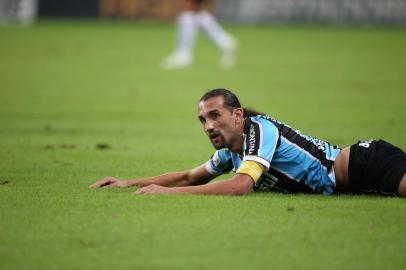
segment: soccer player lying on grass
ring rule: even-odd
[[[90,188],[107,187],[122,187],[137,186],[142,187],[135,193],[142,194],[177,193],[227,195],[245,195],[253,191],[274,191],[294,193],[321,193],[327,195],[337,193],[375,193],[406,197],[406,154],[398,148],[382,140],[371,140],[358,143],[343,149],[312,137],[306,136],[284,124],[264,114],[242,108],[238,99],[231,91],[224,89],[214,89],[203,95],[198,106],[198,118],[216,151],[209,161],[191,170],[183,172],[173,172],[149,178],[130,180],[121,180],[111,177],[107,177],[93,184]],[[236,174],[229,180],[207,183],[217,176],[232,169]]]

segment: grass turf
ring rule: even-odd
[[[208,196],[132,196],[133,189],[88,190],[87,185],[109,174],[124,179],[158,174],[166,171],[187,169],[204,162],[213,151],[196,118],[196,102],[205,90],[216,87],[232,88],[239,95],[243,105],[264,111],[304,132],[342,146],[353,144],[357,139],[384,138],[405,149],[406,117],[404,102],[406,95],[406,37],[404,28],[288,26],[260,27],[227,27],[240,41],[238,64],[234,69],[224,71],[217,67],[217,51],[203,36],[197,41],[195,65],[189,69],[169,72],[158,69],[159,59],[172,51],[174,31],[171,25],[144,23],[78,21],[42,21],[31,27],[0,27],[0,216],[0,268],[5,269],[209,269],[217,268],[244,269],[250,268],[303,269],[401,269],[406,262],[403,252],[406,248],[406,205],[403,199],[366,196],[322,196],[255,194],[246,197]],[[108,149],[97,148],[97,144],[106,144]]]

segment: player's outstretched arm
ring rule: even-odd
[[[157,176],[139,179],[125,180],[120,180],[116,178],[109,176],[102,179],[89,186],[90,188],[111,187],[127,187],[136,186],[141,187],[148,186],[153,184],[166,187],[179,187],[184,186],[199,185],[207,183],[216,177],[208,173],[207,169],[205,168],[205,164],[203,164],[191,170],[182,172],[171,172],[167,173]]]
[[[150,185],[142,188],[137,191],[136,190],[136,194],[160,194],[164,193],[169,194],[192,194],[215,195],[246,195],[250,193],[253,187],[254,183],[253,179],[249,175],[237,173],[234,177],[229,180],[221,181],[213,183],[195,186],[175,187],[165,187],[157,185]]]

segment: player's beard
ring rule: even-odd
[[[226,147],[226,141],[224,137],[221,133],[217,132],[219,133],[215,133],[216,136],[215,137],[209,136],[210,141],[215,149],[218,150]]]

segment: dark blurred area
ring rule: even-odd
[[[61,0],[57,1],[49,0],[40,0],[38,12],[39,16],[54,17],[62,16],[63,17],[93,17],[114,18],[135,19],[139,18],[144,19],[169,19],[174,18],[179,10],[183,0],[102,0]]]
[[[95,17],[98,15],[99,5],[99,0],[57,0],[59,1],[51,0],[39,0],[38,11],[39,16],[56,17]]]
[[[406,0],[248,0],[212,0],[214,13],[220,20],[243,24],[292,23],[358,24],[387,24],[406,25]],[[184,0],[0,0],[0,22],[24,22],[28,23],[39,17],[90,17],[136,19],[170,20],[176,17]]]

